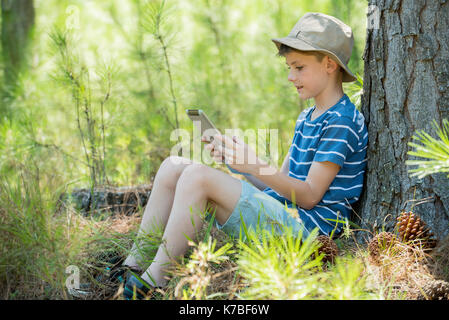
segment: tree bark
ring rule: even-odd
[[[382,228],[392,232],[399,212],[411,210],[420,216],[432,229],[437,238],[441,239],[449,233],[449,180],[444,173],[433,174],[422,179],[409,176],[408,170],[413,168],[405,165],[406,159],[418,159],[406,154],[414,148],[407,146],[416,130],[423,130],[435,137],[431,123],[434,118],[441,127],[443,118],[449,117],[449,4],[447,0],[373,0],[368,3],[378,10],[379,23],[377,28],[367,27],[367,40],[363,58],[365,63],[364,80],[364,93],[362,97],[362,111],[366,120],[369,134],[368,151],[368,162],[364,188],[358,208],[359,224],[370,231],[377,231]],[[368,16],[368,21],[376,17]]]
[[[2,52],[5,71],[5,84],[9,86],[15,86],[18,74],[20,73],[25,65],[26,57],[26,50],[30,41],[31,33],[34,23],[35,13],[33,4],[33,0],[1,0],[2,24],[2,32],[1,36]]]

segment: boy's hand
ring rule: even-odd
[[[219,152],[215,149],[214,140],[214,139],[209,140],[207,137],[203,136],[201,138],[202,143],[203,142],[207,142],[209,143],[205,145],[205,149],[210,151],[210,155],[212,159],[213,158],[215,162],[222,164],[224,160],[223,156],[222,156],[221,152]]]
[[[205,147],[211,150],[211,155],[217,163],[225,163],[233,169],[241,172],[251,174],[257,169],[257,165],[264,164],[266,163],[257,158],[256,154],[252,148],[236,137],[231,138],[227,136],[216,134],[212,142]]]

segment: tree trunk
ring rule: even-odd
[[[368,160],[365,183],[357,213],[362,218],[358,221],[363,228],[379,231],[383,226],[388,231],[393,230],[399,212],[413,209],[432,229],[437,238],[441,239],[449,233],[449,179],[442,173],[430,175],[422,179],[409,177],[408,170],[415,168],[404,165],[407,159],[418,159],[406,154],[413,148],[407,145],[416,131],[421,129],[435,137],[431,123],[434,118],[441,127],[443,118],[448,118],[449,110],[449,3],[445,0],[374,0],[369,3],[377,12],[368,15],[368,23],[372,19],[379,18],[377,28],[375,23],[367,28],[367,40],[364,55],[365,68],[364,79],[364,94],[362,98],[362,111],[366,119],[369,133]]]
[[[18,74],[20,73],[25,65],[26,50],[30,41],[30,36],[34,22],[35,13],[34,11],[33,0],[2,0],[1,3],[2,23],[1,28],[2,32],[1,36],[2,52],[5,71],[5,85],[14,87],[16,84]]]

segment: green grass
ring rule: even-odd
[[[75,263],[74,257],[84,251],[86,243],[80,240],[87,229],[79,226],[74,218],[64,215],[55,215],[56,200],[48,198],[52,193],[42,193],[38,178],[30,172],[20,172],[17,181],[1,180],[0,189],[0,216],[1,220],[0,231],[1,243],[0,278],[6,291],[1,291],[18,298],[23,294],[32,298],[34,294],[41,298],[50,297],[64,298],[64,271],[67,266]]]
[[[67,207],[61,204],[59,197],[62,191],[54,186],[45,183],[37,170],[25,169],[19,172],[16,180],[4,177],[0,181],[0,253],[0,285],[3,299],[69,299],[66,288],[66,280],[69,275],[65,272],[69,266],[75,266],[79,268],[81,278],[90,279],[95,267],[99,265],[98,257],[109,252],[118,252],[124,254],[132,238],[132,234],[125,235],[110,231],[107,221],[99,222],[94,219],[85,218],[71,207]]]
[[[353,232],[350,228],[336,241],[341,251],[334,263],[323,263],[323,254],[317,254],[320,244],[315,240],[316,230],[306,240],[300,235],[293,235],[288,228],[283,235],[250,229],[246,231],[246,237],[230,238],[209,223],[205,224],[195,239],[190,240],[191,247],[184,257],[173,266],[168,287],[153,296],[157,299],[318,299],[324,300],[408,299],[418,292],[416,285],[432,278],[423,263],[425,256],[415,253],[411,254],[405,243],[400,254],[384,255],[381,265],[370,263],[367,247],[353,242]],[[138,240],[140,252],[145,259],[144,263],[148,266],[161,242],[162,232],[135,237],[141,215],[131,217],[121,216],[85,217],[69,206],[61,206],[58,200],[60,191],[33,172],[24,170],[18,174],[18,180],[2,179],[0,187],[0,285],[3,299],[74,299],[66,289],[67,267],[76,265],[80,270],[80,282],[91,284],[90,293],[85,299],[120,299],[120,288],[97,283],[95,279],[108,265],[108,258],[116,256],[126,257],[134,241]],[[127,224],[125,229],[116,226]],[[440,265],[440,274],[444,265]]]

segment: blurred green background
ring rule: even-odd
[[[270,39],[286,35],[301,16],[310,11],[331,14],[353,27],[355,45],[349,66],[354,73],[363,74],[362,54],[365,42],[367,2],[354,0],[339,1],[333,0],[300,1],[282,0],[201,0],[155,1],[131,0],[102,1],[34,0],[35,18],[31,41],[26,53],[28,65],[18,74],[16,83],[7,83],[3,66],[1,70],[0,173],[3,179],[14,176],[23,168],[34,168],[43,183],[61,187],[84,187],[93,184],[131,185],[146,184],[153,179],[160,164],[177,142],[169,139],[174,128],[181,128],[192,132],[192,123],[185,114],[185,109],[193,107],[202,108],[218,128],[263,129],[279,129],[279,162],[284,157],[290,144],[296,118],[312,101],[301,102],[294,87],[287,80],[288,69]]]

